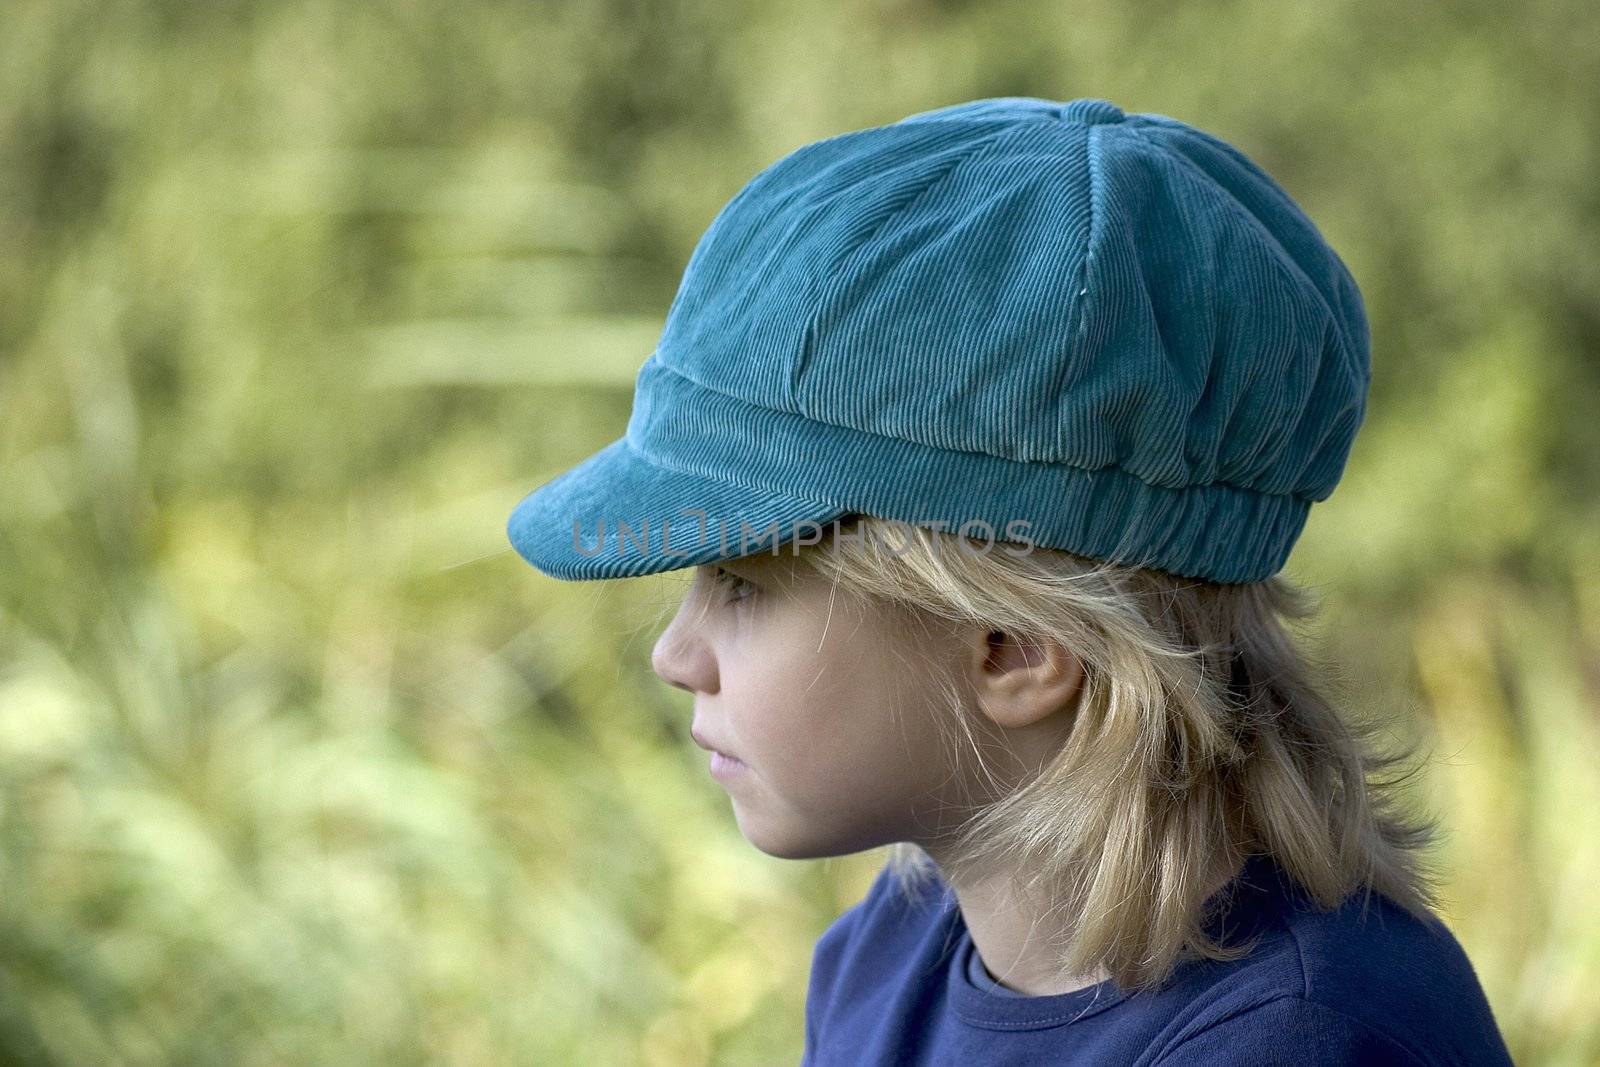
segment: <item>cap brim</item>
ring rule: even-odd
[[[661,467],[633,452],[624,436],[574,467],[532,491],[515,506],[507,522],[508,539],[520,556],[540,571],[565,581],[641,576],[767,551],[850,511],[820,500],[780,494]]]

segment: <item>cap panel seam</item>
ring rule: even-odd
[[[818,300],[806,320],[800,347],[793,360],[789,377],[789,394],[791,401],[796,401],[805,368],[810,362],[817,338],[816,324],[824,309],[837,293],[840,279],[845,275],[846,268],[868,250],[891,222],[906,215],[933,190],[942,185],[963,165],[975,157],[998,136],[1014,128],[1016,123],[1008,121],[968,146],[968,150],[958,155],[934,176],[903,205],[885,215],[838,263],[820,289]]]
[[[1100,141],[1102,124],[1086,126],[1085,156],[1089,182],[1088,198],[1089,228],[1083,260],[1079,267],[1077,290],[1071,314],[1075,317],[1075,325],[1070,324],[1069,335],[1072,339],[1072,357],[1081,361],[1085,356],[1084,348],[1089,324],[1088,304],[1091,297],[1090,289],[1100,249],[1104,242],[1105,214],[1104,176]],[[1072,373],[1069,367],[1065,373]]]

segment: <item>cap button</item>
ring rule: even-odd
[[[1058,114],[1062,121],[1071,121],[1089,125],[1115,123],[1124,120],[1124,112],[1114,104],[1104,99],[1090,98],[1083,98],[1069,101],[1061,107]]]

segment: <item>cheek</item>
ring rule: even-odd
[[[759,772],[797,808],[841,815],[902,812],[944,778],[944,755],[931,717],[933,696],[888,653],[860,647],[853,649],[828,648],[822,653],[768,661],[767,669],[754,673],[748,680],[749,701],[741,700],[740,738],[750,744],[752,761],[759,760]]]

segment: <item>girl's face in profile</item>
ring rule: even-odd
[[[682,605],[653,648],[652,667],[666,682],[695,694],[692,729],[699,744],[738,762],[711,755],[712,769],[729,794],[741,832],[757,849],[786,859],[849,854],[901,840],[926,841],[954,823],[949,799],[956,781],[936,726],[938,692],[918,658],[940,654],[941,632],[892,620],[809,569],[786,548],[778,554],[762,553],[698,567]]]

